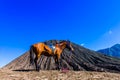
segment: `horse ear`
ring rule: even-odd
[[[57,40],[54,42],[57,44],[59,44],[59,41]]]

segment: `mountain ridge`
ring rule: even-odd
[[[98,50],[97,52],[99,52],[106,55],[115,57],[120,58],[120,44],[116,44],[112,46],[113,47],[102,49]]]

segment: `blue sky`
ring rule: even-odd
[[[68,0],[0,0],[0,67],[6,64],[17,57],[29,50],[30,45],[39,42],[47,40],[56,39],[60,40],[61,39],[68,39],[77,44],[82,45],[87,48],[94,50],[96,50],[104,48],[109,47],[117,43],[120,43],[120,38],[119,40],[120,34],[120,5],[119,6],[120,2],[119,0]]]

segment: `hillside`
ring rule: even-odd
[[[120,72],[120,59],[104,55],[99,53],[85,48],[74,43],[72,43],[72,45],[74,49],[74,53],[72,53],[66,48],[63,52],[61,56],[61,63],[62,67],[67,68],[70,70],[81,71],[102,71],[107,72],[105,71],[110,72]],[[29,57],[29,51],[28,51],[22,55],[11,62],[2,68],[4,69],[8,69],[18,71],[26,71],[33,70],[34,68],[34,66],[30,66]],[[43,70],[55,70],[56,68],[55,63],[53,59],[53,57],[40,56],[42,57],[39,60],[40,69]],[[48,44],[53,43],[54,45],[55,41],[54,40],[50,40],[46,42]]]

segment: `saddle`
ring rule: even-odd
[[[52,44],[48,45],[47,45],[53,52],[55,50],[55,46]]]

